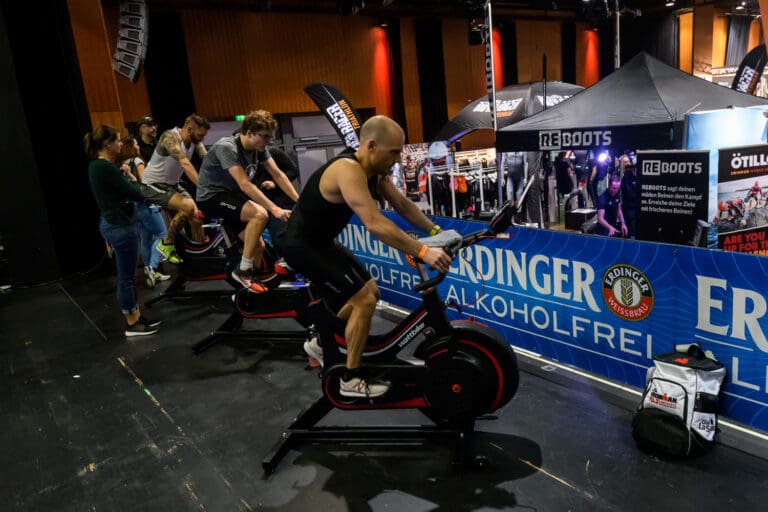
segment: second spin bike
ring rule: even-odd
[[[432,428],[419,427],[415,433],[421,436],[452,434],[463,440],[472,432],[477,418],[491,414],[509,402],[518,389],[519,377],[516,355],[511,347],[499,333],[487,326],[473,321],[448,319],[437,286],[447,277],[443,272],[431,278],[423,261],[413,259],[423,281],[413,288],[421,294],[422,304],[386,333],[369,337],[362,359],[364,372],[392,382],[386,395],[375,398],[351,398],[340,395],[339,382],[345,370],[346,348],[344,337],[344,324],[322,300],[315,300],[307,307],[323,350],[323,367],[321,371],[322,397],[296,419],[262,463],[265,472],[273,471],[290,448],[299,441],[334,441],[376,437],[391,439],[414,434],[413,430],[381,427],[327,427],[315,425],[334,408],[349,410],[391,409],[418,409],[435,424]],[[505,231],[510,226],[511,206],[504,206],[490,223],[489,228],[463,236],[452,230],[418,240],[425,245],[442,248],[454,257],[464,248]],[[414,342],[417,346],[409,358],[400,358],[400,353]]]

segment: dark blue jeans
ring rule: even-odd
[[[105,240],[112,246],[117,272],[117,296],[119,305],[123,314],[133,314],[138,308],[135,281],[135,276],[138,260],[139,242],[136,222],[125,226],[112,224],[102,217],[100,221],[100,231]]]

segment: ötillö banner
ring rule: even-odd
[[[730,251],[746,252],[751,254],[768,255],[768,206],[765,191],[768,187],[768,145],[754,145],[719,149],[718,165],[718,207],[717,212],[711,222],[717,228],[718,238],[718,248]]]
[[[768,432],[768,259],[760,256],[685,246],[635,241],[524,228],[511,229],[509,239],[492,239],[469,247],[454,262],[448,277],[439,287],[443,298],[459,305],[462,314],[449,307],[450,314],[465,318],[469,316],[498,330],[511,345],[641,389],[654,354],[674,351],[674,344],[695,342],[712,352],[727,368],[723,416]],[[411,290],[421,278],[405,261],[401,253],[378,241],[355,217],[338,239],[363,262],[378,284],[384,300],[410,310],[419,302],[419,295]],[[434,219],[445,229],[455,229],[464,234],[483,228],[483,223],[446,218]],[[409,228],[397,215],[385,214],[400,226]]]
[[[310,84],[303,89],[317,105],[336,130],[346,147],[356,150],[359,146],[359,131],[362,123],[359,115],[348,99],[336,88],[328,84],[318,82]]]

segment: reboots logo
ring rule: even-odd
[[[659,160],[646,160],[642,162],[642,175],[647,176],[659,176],[663,174],[702,174],[702,162],[671,162]]]
[[[557,150],[564,147],[569,148],[574,148],[598,146],[608,146],[612,144],[612,134],[611,130],[547,130],[539,132],[539,144],[541,150]]]

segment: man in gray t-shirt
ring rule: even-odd
[[[258,294],[267,290],[253,275],[254,261],[261,262],[264,248],[264,243],[261,236],[270,214],[283,221],[287,221],[291,212],[278,206],[271,200],[251,181],[257,169],[258,161],[262,162],[277,187],[294,201],[298,199],[298,194],[292,184],[270,156],[267,145],[271,140],[276,123],[269,112],[258,110],[245,115],[239,134],[224,137],[212,146],[201,165],[196,196],[198,206],[208,217],[220,217],[230,226],[242,231],[243,252],[240,264],[232,273],[232,278]]]

